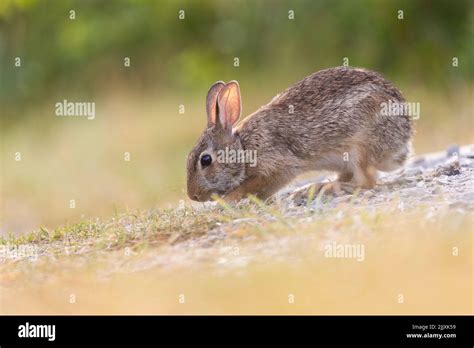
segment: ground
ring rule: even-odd
[[[105,221],[94,220],[50,230],[43,228],[28,235],[1,239],[0,312],[10,314],[27,313],[42,314],[105,313],[163,314],[174,313],[233,314],[303,313],[308,314],[467,314],[473,312],[472,265],[472,240],[474,209],[474,145],[460,147],[454,146],[442,152],[415,157],[402,170],[379,176],[377,188],[339,195],[313,194],[304,187],[310,182],[331,180],[321,176],[298,181],[278,194],[269,205],[251,197],[233,207],[220,201],[204,204],[181,203],[175,209],[153,210],[117,215]]]

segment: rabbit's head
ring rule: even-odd
[[[239,186],[245,178],[245,163],[229,160],[233,158],[229,154],[243,149],[239,136],[233,133],[232,128],[239,118],[241,111],[241,102],[239,85],[235,80],[226,84],[219,80],[209,90],[206,101],[207,117],[207,126],[197,143],[188,156],[187,163],[187,189],[188,195],[192,200],[201,201],[210,200],[213,194],[224,196]]]

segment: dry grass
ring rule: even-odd
[[[6,261],[1,267],[1,312],[11,314],[27,313],[34,314],[285,314],[472,314],[472,239],[473,213],[445,206],[422,206],[410,211],[398,209],[397,202],[378,208],[357,206],[350,203],[316,212],[306,211],[292,218],[282,219],[277,206],[266,207],[252,203],[236,207],[216,207],[198,211],[190,207],[165,211],[154,211],[118,216],[106,222],[83,223],[63,230],[48,232],[43,231],[29,237],[43,253],[35,263]],[[325,244],[364,244],[364,260],[325,257]],[[68,256],[64,251],[66,245],[73,246]],[[294,295],[294,303],[289,303],[290,295]],[[76,303],[69,303],[72,293]],[[399,303],[399,295],[403,295],[403,303]],[[185,303],[178,302],[183,294]],[[18,239],[10,243],[26,242]],[[208,228],[215,232],[208,235]],[[453,256],[455,248],[460,252]]]

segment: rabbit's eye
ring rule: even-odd
[[[212,162],[212,157],[210,155],[206,154],[207,155],[203,155],[200,160],[202,167],[204,167],[209,166]]]

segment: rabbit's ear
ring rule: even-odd
[[[225,87],[225,83],[221,81],[218,81],[212,85],[208,92],[206,102],[206,106],[208,122],[208,126],[211,126],[216,124],[217,118],[217,99],[220,91]]]
[[[231,132],[233,126],[239,118],[241,113],[241,101],[240,90],[239,85],[237,81],[231,81],[225,85],[225,86],[220,92],[218,98],[218,103],[219,111],[218,109],[219,120],[223,128],[227,132]]]

